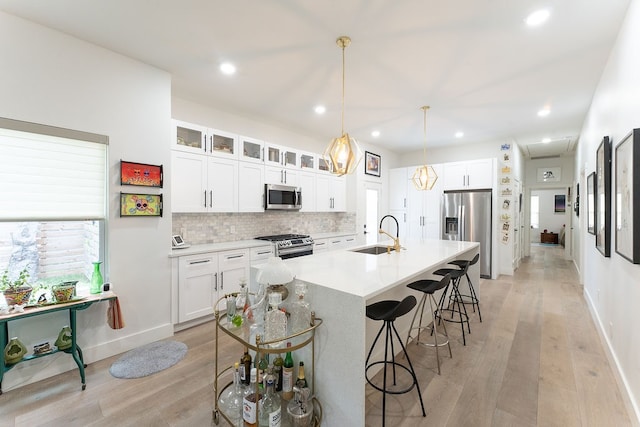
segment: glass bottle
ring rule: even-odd
[[[293,374],[294,364],[292,356],[291,351],[287,351],[284,361],[283,368],[282,391],[282,396],[285,400],[289,400],[293,398]],[[290,349],[292,343],[288,342],[287,344],[287,348]]]
[[[240,384],[239,365],[240,365],[237,361],[234,366],[235,369],[234,374],[233,385],[224,390],[221,394],[218,401],[220,407],[224,413],[231,421],[233,425],[237,425],[243,417],[243,391]]]
[[[262,390],[264,389],[264,377],[267,371],[269,365],[268,360],[268,356],[265,352],[257,363],[257,380],[259,389]]]
[[[297,296],[297,300],[290,305],[289,334],[291,335],[307,329],[311,326],[311,312],[309,303],[304,300],[305,295],[307,291],[307,283],[300,281],[296,281],[295,286],[295,292]]]
[[[94,267],[92,276],[91,280],[90,291],[91,294],[98,294],[102,292],[103,281],[103,277],[100,271],[100,266],[101,262],[93,262]]]
[[[265,396],[262,402],[259,414],[259,427],[281,427],[281,404],[280,397],[276,394],[274,389],[275,385],[272,377],[270,377],[267,382]]]
[[[240,290],[236,299],[236,312],[244,313],[245,308],[248,308],[249,304],[248,303],[248,291],[246,286],[246,282],[244,279],[240,279]]]
[[[250,375],[252,362],[252,358],[249,352],[248,347],[245,347],[244,353],[240,360],[240,378],[243,384],[248,385],[250,384]]]
[[[284,360],[280,354],[278,354],[273,363],[274,372],[275,380],[275,388],[276,392],[282,392],[283,369],[284,365]]]
[[[300,361],[299,364],[298,376],[296,382],[295,386],[300,389],[308,387],[304,371],[304,362]]]
[[[265,342],[275,341],[274,343],[270,344],[270,347],[275,348],[282,345],[282,341],[277,341],[279,339],[285,339],[287,332],[287,321],[286,314],[278,308],[282,300],[282,294],[273,292],[269,294],[269,299],[270,309],[265,316]]]
[[[256,368],[251,368],[251,383],[246,394],[243,399],[243,419],[245,427],[254,427],[258,425],[257,415],[257,408],[258,402],[262,399],[262,395],[256,390],[257,384],[257,372]]]

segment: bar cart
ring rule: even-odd
[[[261,336],[257,334],[254,345],[251,341],[248,325],[234,326],[224,311],[221,315],[220,303],[231,296],[236,297],[240,294],[236,292],[225,295],[218,299],[214,307],[214,311],[216,327],[215,360],[214,397],[214,407],[212,417],[213,424],[219,425],[221,416],[230,424],[234,423],[219,406],[219,399],[222,393],[234,383],[231,381],[221,384],[223,377],[233,371],[233,366],[228,366],[221,370],[219,363],[219,335],[220,331],[228,335],[249,349],[255,352],[255,357],[259,359],[264,354],[274,354],[298,350],[311,344],[311,394],[313,398],[313,426],[320,426],[322,419],[322,408],[319,401],[315,397],[315,336],[316,330],[324,321],[320,318],[316,318],[312,311],[311,323],[309,328],[276,341],[263,341]],[[291,347],[285,348],[272,348],[271,345],[281,341],[291,343]],[[286,402],[283,406],[283,414],[286,413]],[[283,422],[282,426],[289,426],[287,422]],[[256,383],[256,393],[258,393],[258,384]],[[283,421],[288,418],[283,416]]]

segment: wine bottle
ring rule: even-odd
[[[242,383],[246,385],[250,385],[250,375],[252,362],[252,358],[248,351],[248,347],[245,347],[244,355],[240,358],[240,375]]]
[[[304,362],[300,361],[299,364],[298,376],[296,382],[296,387],[300,388],[300,389],[308,387],[304,371]]]
[[[256,391],[257,381],[257,368],[251,368],[250,387],[250,391],[243,399],[243,416],[244,426],[249,427],[257,427],[257,409],[258,403],[262,398],[262,394]]]
[[[284,360],[280,354],[278,354],[273,363],[274,372],[275,380],[275,388],[276,392],[282,392],[283,369],[284,365]]]
[[[260,360],[257,364],[257,376],[258,386],[260,390],[263,390],[265,387],[264,377],[267,371],[268,366],[269,366],[268,360],[268,356],[265,352],[262,356]]]
[[[294,365],[292,356],[291,351],[287,351],[284,361],[283,367],[282,390],[282,396],[285,400],[289,400],[293,398],[293,373]],[[291,346],[291,343],[288,341],[287,346],[288,350]]]

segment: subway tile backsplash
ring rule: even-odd
[[[181,234],[188,243],[195,244],[218,243],[239,240],[252,239],[259,236],[288,233],[308,234],[334,232],[356,232],[356,214],[351,212],[347,213],[317,213],[268,211],[257,213],[172,213],[172,234]]]

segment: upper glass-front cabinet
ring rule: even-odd
[[[332,170],[332,166],[330,162],[324,159],[324,157],[320,155],[317,156],[318,164],[318,172],[330,174]]]
[[[311,171],[315,171],[316,169],[316,157],[314,154],[310,153],[300,153],[300,168],[303,170]]]
[[[211,129],[209,131],[209,143],[210,145],[209,150],[212,155],[231,158],[237,158],[238,139],[237,135],[217,130]]]
[[[299,166],[299,153],[295,151],[287,150],[283,153],[284,164],[282,164],[286,167],[291,168],[298,168]]]
[[[221,157],[233,158],[237,158],[238,139],[237,135],[192,124],[176,120],[173,127],[174,131],[173,148],[182,151],[203,154],[210,154]]]
[[[264,142],[259,140],[243,136],[240,136],[239,143],[240,141],[240,160],[258,163],[262,163],[264,155]]]
[[[198,153],[206,153],[207,149],[207,128],[178,121],[174,121],[174,127],[173,148],[183,151]]]

